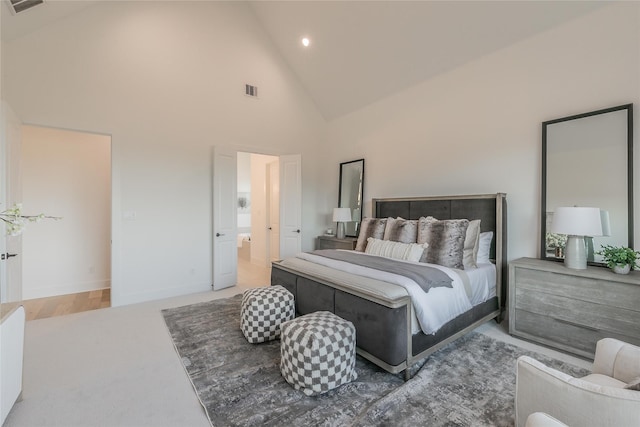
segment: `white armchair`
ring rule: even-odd
[[[612,338],[606,338],[598,341],[593,367],[591,374],[581,378],[575,378],[551,368],[527,356],[521,356],[517,362],[516,399],[516,427],[523,427],[529,415],[538,412],[543,412],[572,427],[615,427],[640,426],[640,391],[630,390],[624,388],[628,383],[640,376],[640,348]]]
[[[564,424],[554,418],[545,413],[539,412],[535,412],[528,416],[526,420],[525,427],[568,427]]]

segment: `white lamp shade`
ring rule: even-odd
[[[557,207],[554,214],[550,232],[554,233],[578,236],[603,236],[603,230],[600,209],[591,207]]]
[[[333,211],[333,222],[348,222],[352,221],[351,210],[350,208],[334,208]]]
[[[611,236],[610,222],[609,219],[609,212],[604,210],[600,210],[601,221],[602,227],[602,236]]]

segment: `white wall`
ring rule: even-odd
[[[211,146],[218,145],[232,146],[244,151],[268,154],[301,154],[305,195],[319,190],[317,178],[319,167],[312,159],[325,134],[324,120],[272,45],[246,2],[104,2],[15,40],[4,43],[2,66],[4,95],[25,123],[108,134],[112,135],[113,195],[112,304],[118,305],[211,289],[212,276],[211,205]],[[303,248],[311,248],[316,231],[323,227],[315,220],[316,198],[304,198]],[[245,82],[259,86],[259,100],[244,96]]]
[[[111,140],[109,136],[30,126],[24,126],[22,144],[23,207],[26,214],[44,214],[62,217],[59,221],[45,220],[28,226],[28,232],[23,234],[23,299],[29,299],[101,289],[110,287],[111,215]]]
[[[635,120],[638,124],[640,63],[639,3],[623,3],[610,6],[465,65],[328,124],[328,130],[310,99],[277,53],[248,6],[239,2],[129,2],[105,2],[63,19],[27,36],[3,43],[2,62],[3,94],[21,119],[32,124],[112,134],[113,166],[113,301],[116,305],[209,289],[211,281],[211,223],[210,146],[231,145],[242,151],[270,154],[303,154],[303,249],[312,249],[314,236],[331,224],[331,210],[337,202],[339,162],[365,157],[365,213],[370,211],[370,197],[508,192],[509,211],[509,259],[538,254],[540,178],[540,122],[550,119],[630,102],[636,103]],[[260,99],[244,97],[245,82],[259,86]],[[125,219],[122,214],[136,212],[136,219]]]
[[[541,159],[541,121],[633,102],[636,106],[634,121],[639,124],[640,90],[640,2],[612,5],[484,57],[330,123],[324,155],[327,166],[365,157],[365,213],[371,215],[371,197],[444,195],[506,192],[508,204],[508,259],[538,255],[539,242]],[[337,196],[327,196],[323,210],[328,213],[337,197],[338,173],[329,166],[323,179]]]

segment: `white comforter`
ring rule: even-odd
[[[296,257],[318,264],[327,266],[338,270],[391,283],[405,288],[411,298],[415,314],[422,330],[426,334],[435,334],[444,324],[470,309],[472,305],[467,294],[463,280],[456,270],[438,265],[427,264],[431,267],[436,268],[446,273],[452,280],[452,288],[446,287],[431,288],[428,292],[424,292],[416,282],[404,276],[369,268],[308,253],[298,253]]]

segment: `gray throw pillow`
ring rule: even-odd
[[[367,244],[367,238],[372,237],[378,239],[383,239],[387,220],[386,218],[364,218],[361,224],[355,250],[357,251],[364,252],[366,248]]]
[[[421,262],[436,264],[452,268],[463,269],[464,244],[469,223],[468,219],[446,220],[440,220],[430,217],[422,217],[418,222],[418,229],[417,244],[428,243],[428,246],[424,252]]]
[[[417,220],[407,220],[400,218],[392,219],[394,218],[389,218],[384,233],[384,240],[406,243],[417,243]]]

